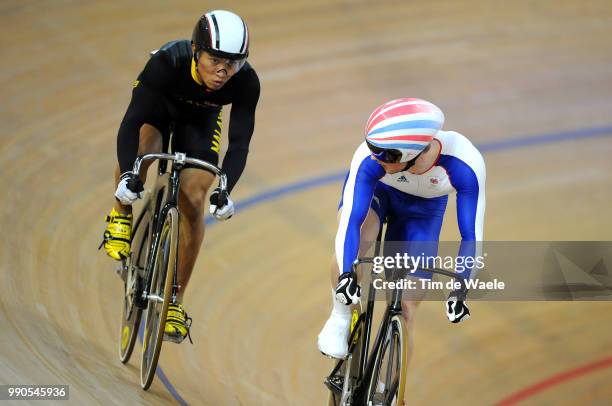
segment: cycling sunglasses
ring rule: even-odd
[[[396,149],[386,149],[378,147],[373,145],[368,142],[366,142],[370,150],[375,157],[379,160],[386,163],[399,163],[402,157],[402,153]]]

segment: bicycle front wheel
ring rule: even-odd
[[[120,333],[119,350],[119,358],[122,363],[127,363],[130,359],[137,336],[141,318],[142,308],[138,302],[139,296],[142,292],[142,272],[143,272],[150,245],[150,215],[148,207],[144,207],[142,212],[135,225],[131,243],[132,251],[125,264],[126,271],[124,283],[124,293]]]
[[[408,333],[404,319],[399,315],[392,316],[385,340],[381,349],[376,355],[375,367],[370,382],[367,398],[368,404],[377,405],[401,405],[403,401],[406,381],[408,341]]]
[[[178,210],[173,207],[167,212],[161,228],[153,256],[153,263],[147,309],[145,315],[145,322],[141,366],[141,387],[145,390],[150,387],[156,370],[163,339],[166,318],[169,304],[171,299],[174,276],[176,271],[179,225]]]
[[[360,378],[359,363],[360,365],[361,348],[363,344],[363,330],[364,326],[363,319],[359,319],[361,312],[361,307],[359,306],[352,310],[352,320],[350,330],[348,346],[349,346],[349,354],[347,359],[336,361],[335,374],[328,376],[325,382],[329,390],[328,399],[328,406],[344,406],[353,404],[354,391]]]

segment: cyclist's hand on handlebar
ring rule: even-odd
[[[358,304],[361,292],[361,289],[357,282],[356,275],[352,272],[345,272],[339,276],[337,286],[335,292],[336,299],[340,302],[346,305]]]
[[[222,221],[226,220],[232,217],[235,211],[233,203],[229,196],[226,192],[221,193],[219,187],[216,187],[210,197],[210,212],[217,220]]]
[[[115,197],[124,205],[130,205],[138,199],[142,197],[142,193],[144,189],[142,182],[138,176],[133,176],[135,175],[131,172],[126,172],[121,175],[120,180],[115,193]]]
[[[455,323],[459,323],[466,320],[470,318],[470,312],[464,297],[462,297],[454,292],[451,292],[446,302],[446,310],[447,316],[450,322]]]

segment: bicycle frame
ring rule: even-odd
[[[150,243],[151,248],[148,253],[143,279],[145,280],[144,287],[140,300],[145,305],[150,300],[158,301],[161,299],[148,294],[151,284],[153,260],[157,254],[156,249],[161,233],[162,223],[159,219],[164,219],[170,209],[178,206],[178,202],[180,179],[180,174],[185,164],[190,164],[219,176],[219,183],[220,193],[227,193],[227,177],[219,168],[205,161],[188,157],[183,153],[178,152],[173,154],[163,153],[154,153],[141,156],[136,159],[133,168],[133,173],[139,174],[143,162],[150,160],[160,160],[160,165],[155,185],[153,189],[153,194],[141,213],[141,217],[145,210],[151,210],[152,236]],[[177,278],[178,274],[174,273],[172,300],[176,300]],[[167,161],[173,162],[169,173],[165,171]],[[154,206],[149,206],[154,201]]]

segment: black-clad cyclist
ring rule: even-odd
[[[196,24],[191,40],[178,40],[166,44],[153,54],[133,85],[132,98],[119,129],[117,141],[118,165],[115,170],[116,202],[107,219],[103,245],[108,255],[119,261],[129,255],[132,223],[132,203],[141,196],[146,176],[146,165],[142,170],[135,190],[128,188],[128,181],[135,176],[131,171],[137,155],[161,151],[167,148],[172,133],[173,150],[185,153],[189,156],[218,164],[221,140],[222,106],[232,104],[228,133],[229,143],[222,167],[228,178],[228,191],[232,191],[245,167],[250,141],[254,130],[255,112],[260,92],[260,84],[257,74],[247,61],[249,50],[249,34],[247,26],[240,16],[228,11],[214,10],[203,15]],[[188,333],[187,317],[182,304],[184,294],[204,236],[204,221],[205,199],[215,177],[212,173],[187,167],[182,171],[179,204],[181,214],[179,246],[178,279],[178,301],[170,305],[166,323],[165,338],[180,343]],[[210,213],[218,220],[228,220],[234,213],[234,205],[230,198],[221,199],[215,189],[210,196]]]

